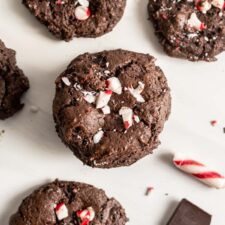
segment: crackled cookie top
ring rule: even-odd
[[[169,55],[182,58],[187,58],[188,60],[195,61],[201,60],[210,61],[215,60],[215,56],[224,50],[225,46],[225,27],[224,0],[149,0],[149,4],[148,7],[150,19],[152,20],[157,35],[165,50]]]
[[[71,62],[66,71],[61,74],[56,81],[56,93],[53,108],[56,125],[56,129],[61,139],[74,153],[79,158],[86,164],[95,167],[102,167],[106,168],[122,166],[128,166],[149,153],[159,144],[158,135],[162,131],[165,120],[167,119],[170,111],[170,93],[165,76],[161,70],[154,63],[155,59],[149,55],[142,54],[121,50],[115,50],[113,51],[106,51],[94,54],[87,53],[78,57]]]
[[[16,214],[13,215],[10,220],[10,225],[78,225],[124,225],[127,221],[126,215],[124,210],[118,201],[113,198],[108,198],[103,190],[99,189],[87,184],[72,182],[60,181],[56,180],[56,181],[41,187],[35,191],[22,202]]]
[[[22,0],[25,5],[38,20],[46,26],[53,35],[60,39],[66,40],[66,41],[70,40],[74,37],[97,37],[102,35],[112,30],[119,21],[123,15],[126,4],[126,0],[117,0],[115,1],[101,0],[38,0]]]
[[[15,51],[7,48],[6,47],[2,41],[0,39],[0,119],[5,119],[13,115],[23,107],[23,104],[21,104],[20,99],[24,92],[26,92],[29,87],[29,83],[27,77],[26,78],[22,71],[16,64]]]

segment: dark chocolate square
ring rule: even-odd
[[[167,224],[168,225],[210,225],[211,221],[211,215],[207,213],[187,200],[185,199],[183,199],[178,206],[171,218]]]

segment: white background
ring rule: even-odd
[[[0,123],[0,130],[4,129],[6,133],[0,136],[0,225],[7,225],[9,216],[15,211],[24,197],[29,194],[38,186],[56,178],[86,182],[104,189],[108,195],[116,197],[126,209],[127,215],[130,219],[129,225],[165,225],[178,202],[183,198],[187,198],[206,210],[213,215],[213,225],[221,225],[225,223],[225,190],[217,190],[211,189],[206,186],[175,169],[171,162],[171,153],[181,151],[197,157],[225,174],[225,135],[222,130],[225,125],[225,55],[221,54],[216,62],[211,63],[201,62],[195,63],[168,57],[164,53],[155,36],[151,25],[147,18],[146,6],[148,0],[128,0],[125,15],[114,31],[100,38],[94,39],[75,39],[68,43],[54,39],[43,26],[32,17],[19,0],[0,0],[0,37],[7,46],[16,50],[18,63],[30,80],[31,88],[24,98],[26,106],[23,110],[12,118]],[[173,104],[172,114],[161,136],[162,144],[153,156],[149,156],[130,167],[106,170],[102,169],[93,169],[82,165],[60,141],[54,129],[51,106],[54,94],[54,80],[66,67],[71,60],[78,55],[87,51],[94,52],[115,48],[122,48],[145,53],[149,53],[157,58],[157,63],[164,71],[172,90]],[[147,198],[144,194],[147,186],[154,186],[155,190]],[[32,105],[40,107],[40,111],[36,114],[31,113],[30,109]],[[218,120],[218,127],[212,127],[209,122],[213,119]]]

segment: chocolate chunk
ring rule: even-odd
[[[211,215],[210,215],[198,207],[187,200],[185,199],[183,199],[178,206],[171,218],[167,224],[168,225],[209,225],[211,222]]]

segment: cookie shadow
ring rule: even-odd
[[[168,149],[164,150],[166,149],[161,149],[161,151],[166,151],[165,153],[161,153],[159,156],[159,160],[165,165],[166,165],[171,168],[174,168],[173,161],[174,154],[170,151]]]
[[[19,194],[14,196],[10,199],[8,203],[5,207],[5,209],[2,213],[2,215],[0,219],[0,224],[3,225],[8,225],[10,220],[10,217],[17,211],[19,206],[22,202],[24,198],[25,198],[29,195],[35,190],[42,185],[46,184],[46,183],[51,181],[50,179],[46,179],[46,180],[37,185],[33,186],[33,187],[28,189],[22,193]]]
[[[29,11],[24,5],[23,5],[21,0],[7,0],[9,5],[13,12],[13,13],[17,14],[19,18],[23,20],[25,24],[26,24],[35,30],[36,33],[40,33],[43,36],[47,38],[57,42],[58,41],[60,41],[54,37],[47,29],[44,25],[39,22]]]
[[[154,28],[152,22],[150,21],[147,8],[149,0],[140,0],[140,4],[137,4],[138,16],[139,20],[140,20],[139,24],[142,28],[143,32],[145,33],[146,39],[149,39],[149,43],[151,44],[151,47],[155,49],[160,55],[164,55],[165,54],[162,47],[159,42],[157,37],[156,37]]]

